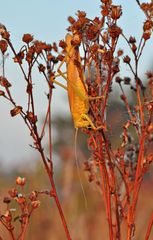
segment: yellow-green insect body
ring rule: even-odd
[[[73,35],[67,34],[66,37],[66,42],[65,57],[64,59],[57,70],[58,74],[53,77],[51,77],[51,81],[52,81],[59,85],[68,91],[68,95],[71,114],[73,119],[74,125],[76,129],[81,128],[91,128],[95,130],[103,128],[102,126],[96,127],[95,126],[92,121],[88,115],[89,107],[89,100],[93,100],[97,99],[102,98],[101,96],[93,97],[88,96],[86,87],[85,82],[85,77],[83,69],[81,64],[81,60],[78,47],[73,46],[72,44],[72,40],[74,40],[78,37],[77,35]],[[67,87],[57,81],[56,82],[56,77],[58,77],[61,76],[65,79],[67,83]],[[64,62],[66,63],[66,76],[61,70],[61,68]]]
[[[73,38],[70,34],[67,34],[66,39],[66,43],[67,45],[66,50],[67,54],[65,59],[67,71],[67,84],[68,94],[70,109],[72,116],[74,122],[75,128],[88,127],[90,124],[88,118],[87,120],[87,116],[89,108],[89,103],[87,93],[85,87],[84,83],[83,85],[84,77],[81,67],[79,72],[79,70],[75,63],[75,61],[81,62],[79,51],[73,46],[72,46],[71,42]]]

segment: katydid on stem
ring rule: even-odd
[[[96,127],[91,119],[88,115],[89,107],[89,102],[90,100],[94,100],[102,98],[102,96],[98,96],[94,97],[88,95],[85,83],[85,77],[81,63],[81,59],[79,51],[79,48],[72,45],[72,40],[74,40],[74,35],[67,34],[66,37],[66,49],[65,57],[61,63],[57,70],[57,74],[55,76],[51,77],[51,81],[57,84],[67,90],[68,94],[70,109],[74,124],[76,130],[75,139],[75,157],[76,161],[77,169],[79,169],[79,166],[77,158],[76,147],[77,130],[80,128],[90,128],[94,130],[99,130],[104,128],[105,127],[101,126]],[[87,201],[86,197],[82,183],[81,178],[79,171],[78,170],[78,174],[83,194],[85,201],[86,209],[87,207]],[[67,86],[65,86],[56,80],[56,77],[58,77],[61,76],[66,80],[67,84]],[[66,63],[66,73],[61,72],[61,68],[64,63]],[[75,63],[76,60],[77,62],[79,66],[78,67]]]
[[[81,128],[91,128],[94,130],[98,130],[103,128],[103,126],[100,126],[96,127],[93,122],[88,115],[89,107],[89,101],[101,98],[103,98],[102,96],[92,97],[88,96],[86,87],[85,82],[85,77],[83,71],[81,67],[81,60],[78,47],[74,47],[71,43],[73,39],[73,36],[67,33],[66,38],[66,52],[64,60],[63,60],[57,70],[58,74],[50,78],[52,79],[50,80],[67,90],[68,94],[70,109],[74,124],[74,125],[76,129]],[[58,77],[61,76],[66,80],[67,84],[67,86],[65,86],[57,81],[55,77]],[[65,61],[66,65],[66,69],[67,69],[66,73],[61,72],[61,68]],[[79,70],[74,61],[76,59],[80,66]]]

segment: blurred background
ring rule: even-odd
[[[75,164],[74,149],[74,130],[69,111],[69,107],[66,92],[57,86],[53,94],[52,108],[53,130],[53,151],[55,181],[58,187],[60,197],[74,240],[93,240],[108,239],[108,235],[102,197],[98,189],[94,183],[89,183],[88,175],[82,170],[81,175],[86,194],[88,205],[86,210]],[[60,39],[64,39],[67,32],[66,29],[68,25],[67,17],[71,15],[74,16],[78,9],[87,12],[89,18],[93,18],[100,15],[100,0],[80,0],[76,1],[66,0],[62,1],[58,0],[54,1],[46,0],[42,1],[30,0],[24,1],[16,0],[12,1],[6,0],[0,2],[1,9],[0,22],[6,26],[11,35],[12,43],[18,51],[22,44],[21,40],[24,33],[28,33],[33,34],[34,38],[49,43],[56,42],[58,43]],[[0,187],[0,212],[4,212],[6,207],[3,203],[3,197],[7,195],[8,189],[15,186],[15,179],[18,175],[26,177],[27,181],[26,192],[29,193],[33,190],[41,190],[49,188],[49,183],[40,160],[38,153],[30,147],[32,140],[20,116],[13,118],[10,117],[10,110],[13,107],[0,98]],[[30,226],[28,230],[27,239],[33,240],[38,239],[52,240],[57,239],[64,240],[64,234],[57,211],[53,202],[47,201],[45,197],[42,197],[40,207],[32,217]],[[144,16],[138,7],[134,0],[124,1],[118,0],[114,0],[114,4],[118,4],[123,6],[123,15],[119,23],[127,37],[134,36],[138,39],[141,35]],[[145,179],[140,194],[138,218],[137,240],[144,239],[147,224],[153,204],[152,205],[153,189],[152,191],[153,178],[150,170]],[[118,86],[113,85],[114,89],[111,95],[110,104],[108,115],[108,121],[112,127],[112,139],[114,146],[118,144],[116,138],[121,132],[121,128],[127,116],[124,108],[120,101]],[[12,54],[10,51],[5,63],[6,67],[6,76],[12,84],[12,92],[17,103],[24,106],[25,102],[24,95],[25,88],[23,79],[17,65],[12,62]],[[47,90],[42,78],[36,71],[34,76],[35,82],[35,97],[37,104],[38,119],[41,126],[47,106],[46,95]],[[145,72],[152,69],[152,40],[150,40],[145,49],[140,70],[140,76],[145,80]],[[80,133],[77,141],[78,157],[83,169],[83,162],[88,160],[89,156],[84,135]],[[118,48],[124,49],[125,55],[129,54],[129,50],[124,42],[120,39]],[[129,69],[123,66],[120,75],[123,76],[130,75]],[[1,225],[0,226],[0,236],[6,236]],[[131,102],[135,100],[130,94],[129,98]],[[113,101],[113,108],[111,111],[111,105]]]

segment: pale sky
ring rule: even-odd
[[[0,17],[0,23],[4,24],[10,32],[12,41],[17,50],[21,45],[21,41],[23,33],[31,33],[35,39],[41,40],[51,44],[54,41],[58,42],[60,39],[64,39],[68,25],[67,18],[70,15],[75,16],[76,10],[83,10],[87,12],[89,18],[93,18],[100,15],[100,0],[42,0],[44,1],[36,0],[12,0],[14,1],[7,0],[3,1],[1,0],[0,3],[1,12]],[[19,116],[12,119],[9,113],[11,106],[7,104],[0,98],[0,164],[8,165],[10,166],[23,161],[27,158],[32,158],[37,157],[36,152],[27,145],[32,143],[28,130],[24,128],[24,124]],[[142,14],[134,0],[116,0],[113,4],[123,5],[123,15],[120,21],[120,25],[125,29],[125,33],[129,36],[132,35],[139,36],[142,30],[139,26],[141,25],[140,23],[144,21],[144,15]],[[22,80],[17,65],[11,63],[11,54],[6,62],[7,66],[6,77],[13,83],[14,87],[12,89],[15,94],[15,98],[17,102],[24,101],[22,89]],[[59,114],[57,113],[67,114],[68,110],[68,104],[62,102],[67,101],[65,93],[57,87],[58,90],[55,93],[53,97],[53,107],[52,114]],[[38,110],[41,117],[45,109],[43,109],[45,104],[42,100],[45,89],[40,98],[40,90],[42,89],[40,76],[36,74],[37,83],[40,86],[36,86],[36,96],[38,100]],[[151,59],[152,52],[150,52],[150,44],[146,48],[141,71],[142,73],[148,66]],[[120,47],[125,47],[121,40]],[[145,61],[148,57],[149,60]]]

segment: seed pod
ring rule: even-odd
[[[11,116],[13,117],[21,113],[22,109],[22,107],[20,106],[16,106],[15,108],[10,111]]]

